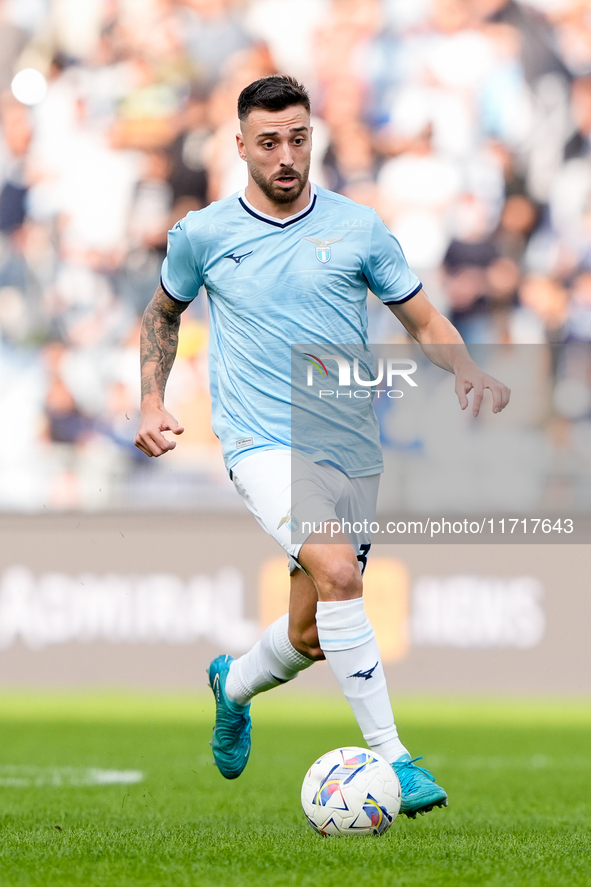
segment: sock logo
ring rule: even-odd
[[[373,677],[373,673],[377,667],[379,663],[377,661],[374,666],[364,671],[360,670],[353,674],[347,677],[350,678],[363,678],[367,681]]]

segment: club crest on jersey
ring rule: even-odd
[[[316,258],[323,264],[327,263],[331,257],[331,245],[342,240],[344,238],[334,238],[326,240],[310,237],[306,237],[305,240],[311,242],[316,245]]]

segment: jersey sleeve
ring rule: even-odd
[[[167,254],[162,266],[161,279],[163,289],[173,298],[182,302],[189,302],[194,299],[203,283],[202,273],[199,269],[196,255],[187,233],[186,226],[186,218],[177,223],[168,233]]]
[[[409,267],[401,247],[398,241],[375,212],[369,251],[363,271],[370,290],[386,304],[400,303],[412,298],[422,287],[421,282]]]

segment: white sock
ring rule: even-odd
[[[298,673],[312,665],[314,661],[295,650],[288,637],[289,616],[286,614],[266,628],[260,639],[249,652],[232,662],[226,682],[226,693],[230,700],[244,705],[248,703],[253,696],[294,679]]]
[[[320,646],[349,703],[368,746],[391,763],[407,752],[398,735],[387,690],[386,682],[378,646],[373,629],[366,615],[362,597],[351,601],[318,602],[316,619]]]

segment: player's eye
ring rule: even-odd
[[[263,148],[268,149],[269,149],[273,148],[275,143],[271,141],[266,141],[262,143]]]
[[[304,145],[305,139],[302,137],[296,137],[298,138],[294,139],[294,144],[297,146],[301,146],[303,143]]]

